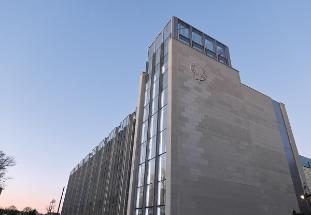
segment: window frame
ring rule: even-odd
[[[204,47],[205,53],[209,56],[213,58],[216,58],[216,46],[215,42],[217,42],[212,38],[206,35],[205,34],[204,43]],[[212,49],[208,48],[206,40],[207,41],[209,41],[212,45],[213,46]]]
[[[195,49],[199,51],[203,51],[204,50],[204,46],[203,33],[196,29],[192,27],[191,35],[192,47]],[[199,42],[198,40],[197,42],[194,36],[199,36],[201,41]]]
[[[183,42],[189,45],[190,43],[190,25],[189,25],[185,23],[180,20],[179,20],[177,25],[177,29],[178,39]],[[188,31],[188,36],[186,36],[183,32],[184,29],[187,29]]]

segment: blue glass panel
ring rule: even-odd
[[[279,130],[282,144],[283,144],[284,149],[286,158],[288,162],[290,172],[294,187],[296,193],[296,197],[298,201],[301,210],[304,211],[306,210],[306,206],[304,202],[300,198],[300,196],[304,194],[302,183],[300,179],[299,173],[295,160],[293,152],[291,148],[291,147],[286,127],[281,110],[280,105],[279,103],[273,100],[273,105],[276,116],[277,121],[279,126]]]
[[[194,30],[192,32],[192,41],[198,44],[199,45],[203,46],[202,38],[202,34],[201,33]]]

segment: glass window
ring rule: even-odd
[[[157,209],[157,215],[165,215],[165,207],[163,206],[159,207]]]
[[[152,98],[153,98],[159,94],[159,78],[155,80],[154,79],[153,86],[153,90],[152,88],[153,93],[152,94]]]
[[[217,46],[217,50],[216,48],[217,54],[218,56],[225,57],[225,47],[222,45],[218,43]]]
[[[165,180],[166,176],[166,154],[162,154],[159,158],[158,176],[158,181],[160,181]]]
[[[156,138],[157,140],[156,136],[157,138],[156,134],[155,136],[151,138],[148,142],[148,159],[151,159],[155,157],[156,153]]]
[[[155,171],[155,159],[153,159],[149,161],[148,164],[148,171],[147,180],[147,184],[149,184],[154,183]]]
[[[145,215],[153,215],[154,213],[153,212],[153,208],[146,208],[145,213]]]
[[[214,44],[214,40],[210,38],[205,38],[205,51],[207,55],[211,57],[216,58],[216,56]]]
[[[202,38],[202,34],[199,32],[193,29],[192,34],[192,41],[196,43],[202,47],[203,45]]]
[[[167,142],[168,142],[167,137],[167,129],[166,129],[160,133],[159,138],[160,138],[159,141],[159,154],[162,154],[166,152]]]
[[[144,106],[148,104],[150,100],[150,91],[148,88],[145,92]]]
[[[159,49],[161,46],[163,40],[163,36],[161,31],[160,33],[157,37],[155,43],[155,49]]]
[[[154,185],[152,184],[148,185],[147,184],[146,190],[147,188],[146,195],[146,206],[149,207],[154,205]]]
[[[147,107],[144,108],[143,120],[143,122],[147,120],[149,115],[149,104],[145,106]]]
[[[146,142],[147,141],[147,137],[148,125],[148,121],[145,121],[142,125],[142,130],[141,143]]]
[[[169,21],[169,22],[165,27],[163,31],[164,40],[168,39],[170,37],[171,31],[171,21]]]
[[[162,181],[164,182],[159,182],[158,185],[158,192],[157,205],[165,205],[166,195],[166,181]]]
[[[155,72],[153,78],[153,80],[155,80],[159,79],[160,73],[160,64],[157,64],[155,68]]]
[[[205,47],[206,49],[211,51],[214,52],[215,52],[214,47],[214,41],[213,40],[209,38],[205,38]]]
[[[165,39],[164,46],[164,56],[168,55],[168,51],[169,39],[167,39],[166,41]]]
[[[148,90],[150,88],[151,80],[151,76],[148,74],[146,78],[146,85],[145,89]]]
[[[165,73],[168,69],[168,55],[165,55],[164,58],[164,60],[162,68],[162,73]],[[164,70],[163,68],[164,66]]]
[[[161,54],[161,48],[158,48],[156,51],[156,64],[160,64]]]
[[[167,104],[168,100],[168,90],[166,87],[166,89],[162,91],[161,95],[160,108],[161,108]]]
[[[155,114],[158,110],[158,96],[157,96],[153,99],[152,104],[151,111],[151,115]]]
[[[151,119],[149,133],[150,137],[154,137],[152,136],[156,135],[157,131],[157,116],[158,114],[157,113],[155,114],[151,117]]]
[[[145,162],[146,154],[146,142],[142,143],[141,145],[140,160],[140,164],[144,162]]]
[[[166,106],[162,108],[160,112],[160,131],[161,131],[167,128],[167,106]]]
[[[189,37],[190,39],[189,34],[189,26],[185,24],[180,22],[179,24],[178,22],[178,29],[179,39],[182,41],[187,43],[188,45],[190,41]]]
[[[219,62],[223,63],[228,64],[228,61],[226,57],[226,52],[225,54],[226,49],[225,46],[219,43],[217,43],[217,48],[216,48],[218,59]]]
[[[137,190],[136,207],[137,208],[142,208],[143,202],[143,187],[139,188]]]
[[[152,44],[149,48],[148,53],[148,58],[151,59],[152,59],[152,57],[154,53],[155,48],[155,44],[153,42]]]
[[[152,58],[148,59],[148,74],[151,74],[152,70]]]
[[[145,164],[140,164],[142,165],[139,165],[138,181],[138,187],[140,187],[144,185],[144,178],[145,168]]]
[[[168,84],[168,72],[167,72],[163,74],[162,83],[162,90],[167,88]]]
[[[141,209],[136,209],[135,214],[136,215],[143,215],[143,210]]]

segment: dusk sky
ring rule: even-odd
[[[63,185],[66,186],[70,171],[84,157],[128,114],[134,111],[137,99],[139,73],[144,69],[149,45],[172,15],[182,19],[227,45],[230,49],[232,66],[240,72],[242,82],[286,104],[289,117],[300,155],[311,157],[311,132],[310,128],[311,114],[311,41],[311,0],[282,0],[188,1],[150,1],[59,0],[0,0],[0,150],[16,158],[17,165],[8,171],[10,179],[0,197],[0,208],[14,205],[21,209],[27,206],[36,208],[41,212],[45,212],[45,208],[53,198],[59,201]]]

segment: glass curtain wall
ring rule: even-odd
[[[165,215],[166,185],[166,156],[167,134],[167,100],[168,92],[167,88],[168,84],[168,43],[171,36],[171,22],[169,22],[164,29],[158,36],[153,44],[150,46],[148,54],[148,76],[145,85],[145,91],[144,108],[141,137],[140,158],[138,170],[138,174],[135,210],[135,215]]]

